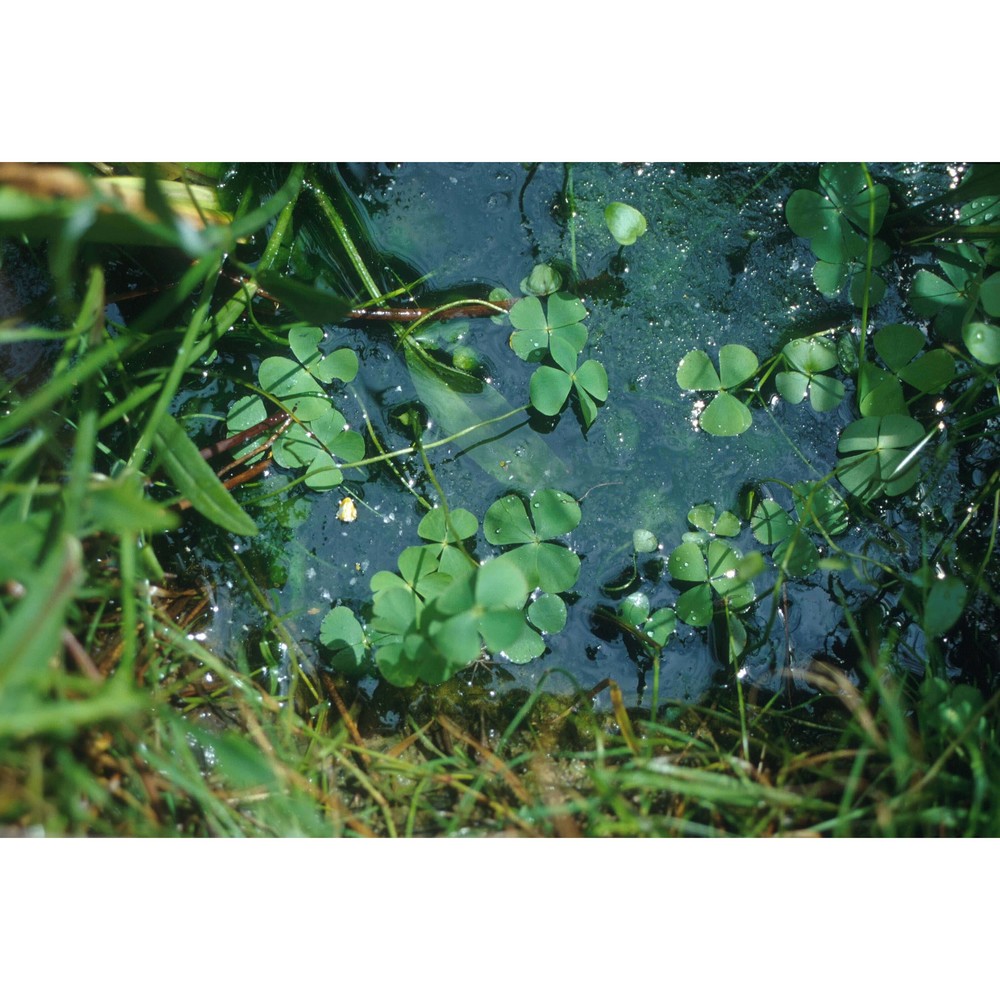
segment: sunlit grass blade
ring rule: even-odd
[[[168,414],[163,416],[155,440],[157,460],[179,491],[199,513],[228,531],[238,534],[251,536],[257,533],[256,525],[225,488],[211,467],[200,454],[198,449],[175,419]]]

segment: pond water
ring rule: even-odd
[[[713,437],[699,430],[693,415],[697,395],[679,390],[677,364],[689,351],[742,343],[764,360],[794,337],[858,322],[847,300],[826,301],[812,285],[812,252],[784,221],[788,193],[815,178],[814,166],[589,164],[574,165],[408,164],[340,168],[370,247],[387,265],[377,276],[387,290],[420,278],[411,295],[419,303],[436,303],[501,286],[515,294],[536,263],[551,264],[578,283],[589,312],[586,354],[606,366],[610,393],[589,431],[571,406],[554,419],[510,420],[491,431],[489,445],[469,449],[466,439],[432,452],[435,474],[451,506],[469,508],[481,521],[487,506],[510,490],[552,486],[582,500],[583,520],[566,541],[583,561],[564,630],[546,638],[547,652],[527,665],[502,664],[507,682],[532,688],[548,672],[553,686],[593,688],[609,677],[620,686],[629,704],[648,703],[649,663],[604,616],[629,592],[641,588],[655,608],[673,604],[678,596],[663,563],[689,526],[687,512],[698,503],[736,511],[741,490],[749,484],[822,478],[835,464],[838,429],[853,419],[846,404],[831,414],[777,402],[767,410],[755,409],[752,429],[738,437]],[[400,550],[420,543],[415,527],[424,513],[412,491],[434,500],[434,491],[418,459],[404,459],[391,471],[379,464],[349,471],[343,489],[321,494],[296,486],[291,495],[248,507],[263,531],[258,539],[239,542],[238,551],[286,624],[313,649],[324,613],[338,603],[360,612],[370,600],[369,582],[378,570],[394,570]],[[753,681],[770,688],[780,683],[782,667],[816,657],[840,663],[847,638],[838,601],[822,571],[786,588],[777,625],[767,633],[764,626],[772,612],[767,573],[755,582],[762,599],[751,617],[760,644],[742,665]],[[361,359],[361,373],[337,403],[353,427],[362,431],[366,413],[386,448],[406,447],[411,439],[394,417],[420,399],[392,333],[386,324],[356,323],[326,328],[330,344],[355,348]],[[533,365],[521,361],[508,346],[510,323],[476,318],[451,321],[437,333],[440,347],[471,349],[477,369],[512,408],[526,404]],[[661,658],[660,697],[694,699],[733,670],[716,656],[705,630],[681,624]],[[220,585],[212,640],[222,649],[243,642],[252,661],[266,624],[238,579]],[[619,249],[604,222],[604,208],[618,200],[642,211],[649,229],[634,245]],[[900,181],[930,194],[947,181],[940,171],[898,168]],[[660,548],[638,558],[637,577],[630,584],[635,529],[652,531]],[[324,245],[299,247],[299,268],[323,268]],[[337,519],[338,501],[350,491],[360,514],[351,524]],[[879,318],[890,323],[903,311],[891,284]],[[740,551],[755,547],[748,527],[733,542]],[[284,478],[275,469],[267,485],[277,491]],[[569,181],[575,216],[566,211]],[[425,434],[428,443],[440,434],[434,425]]]

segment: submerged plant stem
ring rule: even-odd
[[[868,318],[873,260],[875,232],[875,199],[874,194],[875,184],[866,164],[862,162],[861,167],[864,174],[867,186],[868,196],[868,225],[864,280],[864,291],[862,303],[861,332],[859,357],[863,363],[866,356],[866,347],[868,327]]]

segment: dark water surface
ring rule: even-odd
[[[824,414],[778,402],[769,410],[756,409],[752,429],[737,438],[715,438],[697,430],[691,415],[694,399],[676,386],[676,364],[691,349],[702,348],[714,358],[722,344],[743,343],[765,360],[792,337],[858,322],[847,301],[826,302],[811,283],[812,254],[784,221],[784,202],[792,189],[812,182],[814,167],[766,165],[576,165],[571,171],[576,214],[571,228],[566,210],[566,170],[561,166],[407,164],[342,170],[372,244],[395,269],[378,276],[386,289],[418,275],[425,278],[413,293],[418,302],[442,302],[458,289],[504,287],[514,293],[536,263],[552,263],[569,277],[575,269],[589,311],[585,355],[605,364],[611,394],[587,433],[572,408],[522,429],[554,456],[547,468],[520,461],[516,438],[503,465],[469,454],[461,441],[432,453],[436,475],[452,506],[467,507],[481,520],[488,505],[512,488],[552,486],[583,499],[583,521],[567,540],[584,564],[563,633],[549,637],[546,655],[527,665],[504,665],[515,683],[529,687],[553,668],[587,688],[609,677],[620,685],[630,703],[641,700],[647,664],[598,613],[624,597],[635,528],[652,530],[661,544],[658,553],[639,557],[640,580],[654,607],[674,604],[677,594],[661,561],[682,540],[688,509],[701,502],[736,510],[738,493],[750,481],[821,479],[835,462],[837,430],[852,418],[849,410]],[[424,511],[394,475],[378,464],[348,473],[346,485],[358,497],[360,517],[348,525],[335,518],[343,489],[320,494],[299,488],[277,511],[252,511],[264,531],[241,551],[251,565],[268,564],[274,606],[307,645],[315,642],[323,615],[336,602],[360,612],[370,597],[369,582],[375,571],[391,569],[403,547],[421,543],[415,529]],[[334,343],[354,347],[362,357],[361,372],[339,406],[355,429],[361,429],[363,406],[387,447],[404,447],[410,441],[390,416],[418,398],[390,330],[357,324],[328,330]],[[783,619],[744,667],[755,680],[769,686],[789,657],[789,634],[797,657],[823,656],[836,662],[843,640],[842,613],[822,572],[788,588]],[[439,337],[441,346],[472,348],[481,371],[513,407],[526,404],[533,365],[522,362],[507,345],[511,325],[486,319],[453,320]],[[715,658],[705,632],[680,624],[662,659],[661,697],[698,698],[725,667]],[[245,601],[238,585],[221,587],[215,642],[256,644],[263,628],[260,613]],[[604,223],[604,207],[611,201],[626,201],[646,215],[649,230],[637,243],[620,251]],[[407,461],[398,468],[422,495],[435,499],[419,462]],[[879,320],[890,323],[900,310],[891,283]],[[773,609],[766,597],[750,619],[764,623]],[[742,551],[756,547],[748,528],[734,543]],[[758,578],[757,593],[766,596],[772,577]],[[477,555],[489,554],[481,535]]]

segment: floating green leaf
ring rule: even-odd
[[[792,495],[798,517],[804,527],[832,536],[845,532],[849,525],[847,505],[834,489],[827,484],[804,481],[793,484]]]
[[[822,193],[801,189],[791,193],[786,206],[786,214],[790,226],[797,235],[809,239],[814,254],[821,260],[833,263],[847,263],[859,257],[866,251],[868,230],[873,235],[879,231],[889,205],[889,191],[884,185],[877,184],[869,191],[867,177],[859,164],[825,164],[819,171],[819,186]],[[870,205],[874,202],[874,225],[870,227]]]
[[[547,646],[539,632],[526,621],[522,619],[520,632],[515,639],[505,644],[501,652],[506,660],[514,664],[526,664],[543,655]]]
[[[976,360],[985,365],[992,366],[1000,364],[1000,327],[984,323],[971,323],[964,327],[962,333],[963,340],[970,353]]]
[[[946,632],[960,619],[968,597],[967,586],[958,577],[946,577],[942,579],[935,579],[926,597],[922,624],[925,631],[929,636],[937,636]]]
[[[713,363],[707,353],[699,349],[688,352],[678,365],[676,376],[677,381],[681,389],[705,391],[717,390],[721,388],[721,381]]]
[[[728,542],[713,537],[706,546],[693,541],[684,542],[673,550],[668,560],[668,571],[675,580],[696,585],[681,594],[676,605],[677,615],[688,624],[698,626],[708,625],[713,616],[713,592],[737,611],[750,605],[756,596],[753,585],[742,578],[739,571],[741,556]]]
[[[531,624],[544,633],[553,634],[560,632],[565,626],[567,619],[567,610],[565,602],[557,594],[542,594],[528,606],[527,619]]]
[[[457,580],[434,601],[434,610],[441,618],[430,623],[429,636],[436,649],[451,662],[464,666],[479,656],[482,646],[495,653],[518,637],[523,627],[524,616],[521,610],[528,595],[529,587],[524,576],[512,562],[494,558],[480,566],[475,573]]]
[[[546,646],[541,633],[552,634],[559,632],[565,625],[567,618],[567,609],[564,601],[556,595],[542,594],[528,605],[526,617],[516,638],[503,646],[501,652],[508,661],[517,664],[526,663],[544,654]]]
[[[542,414],[553,416],[559,413],[567,400],[573,384],[571,376],[561,368],[541,364],[534,372],[529,383],[529,396],[532,406]]]
[[[718,390],[718,394],[701,413],[699,421],[705,431],[717,436],[735,436],[747,430],[753,421],[748,408],[728,391],[741,385],[755,374],[760,364],[754,353],[742,345],[732,344],[721,347],[719,357],[719,374],[706,353],[700,350],[690,351],[679,363],[676,376],[677,381],[682,389],[707,391]]]
[[[765,499],[756,509],[751,518],[751,525],[754,535],[762,544],[775,546],[772,558],[782,571],[792,577],[807,576],[815,570],[819,560],[819,553],[815,545],[780,505],[775,500]]]
[[[665,645],[669,637],[676,631],[677,617],[675,610],[671,608],[661,608],[653,611],[645,622],[638,626],[648,636],[661,646]]]
[[[784,540],[795,530],[795,524],[792,519],[777,502],[767,498],[759,504],[754,511],[751,518],[751,525],[752,531],[757,540],[766,545],[772,545]]]
[[[569,495],[557,490],[543,489],[534,494],[527,503],[517,495],[505,496],[490,506],[484,517],[484,533],[490,544],[515,547],[502,556],[518,566],[532,588],[537,586],[550,593],[566,591],[574,585],[579,574],[580,560],[572,551],[550,540],[567,533],[578,525],[581,517],[580,505]]]
[[[618,243],[624,246],[631,245],[646,232],[647,224],[645,217],[636,208],[621,202],[612,202],[605,209],[604,215],[606,223],[612,235]]]
[[[677,618],[676,612],[671,608],[661,608],[651,612],[649,598],[640,591],[627,596],[619,606],[618,613],[621,619],[628,625],[652,639],[656,644],[662,647],[676,630]]]
[[[727,344],[720,349],[719,358],[720,384],[723,389],[732,389],[739,386],[754,376],[759,366],[759,362],[755,353],[741,344]]]
[[[658,541],[654,533],[646,529],[638,528],[633,531],[633,549],[638,553],[648,553],[656,551],[658,547]]]
[[[935,327],[947,338],[957,338],[969,314],[977,303],[980,290],[976,284],[984,266],[982,255],[971,243],[956,243],[939,247],[935,255],[943,276],[925,269],[918,271],[914,277],[909,299],[914,311],[919,315],[934,318]]]
[[[922,268],[914,277],[910,300],[911,305],[919,315],[933,316],[948,306],[962,306],[963,293],[943,277]]]
[[[808,393],[811,405],[818,413],[835,409],[842,399],[845,391],[843,384],[836,379],[822,374],[837,365],[837,351],[825,338],[801,338],[788,342],[781,354],[792,370],[778,373],[775,380],[778,391],[785,400],[792,403],[800,403]]]
[[[700,415],[699,422],[703,430],[715,436],[736,436],[746,431],[752,425],[752,416],[747,406],[722,389]]]
[[[932,349],[914,360],[897,373],[900,379],[923,393],[937,393],[949,385],[955,376],[955,365],[951,354],[943,349]]]
[[[875,417],[890,414],[907,414],[907,408],[901,384],[896,376],[870,362],[862,362],[859,367],[857,396],[859,410],[865,416]]]
[[[842,289],[851,269],[848,264],[817,260],[812,272],[814,284],[819,291],[826,296],[834,296]]]
[[[263,360],[258,370],[258,381],[264,392],[277,397],[300,421],[308,421],[321,416],[329,410],[331,405],[325,391],[301,363],[286,357],[272,356]]]
[[[404,588],[426,599],[434,597],[453,582],[453,575],[441,573],[439,557],[441,551],[438,546],[429,545],[425,546],[411,546],[404,549],[397,558],[398,574],[383,570],[375,573],[370,584],[373,594],[380,595],[383,591]],[[472,571],[468,568],[465,575]]]
[[[326,411],[307,424],[295,423],[275,442],[272,452],[275,461],[284,468],[294,469],[306,466],[306,483],[315,490],[329,490],[343,482],[343,474],[338,464],[338,459],[347,463],[359,461],[364,455],[364,439],[357,433],[346,429],[346,422],[343,416],[328,403]]]
[[[470,511],[460,508],[450,510],[446,516],[444,508],[436,507],[427,513],[418,524],[417,530],[419,535],[426,540],[444,544],[458,542],[472,537],[478,529],[478,521]]]
[[[901,324],[890,324],[876,332],[873,339],[876,351],[892,371],[898,371],[907,365],[920,351],[924,347],[925,339],[922,333],[914,326]]]
[[[619,605],[618,613],[621,619],[628,624],[637,628],[647,620],[649,614],[650,604],[648,596],[640,590],[627,596]]]
[[[364,630],[351,610],[345,607],[335,607],[324,617],[320,631],[320,641],[332,654],[330,664],[332,668],[349,676],[356,676],[365,672],[365,659],[367,651],[367,643]]]
[[[441,572],[456,576],[468,571],[470,564],[474,561],[462,544],[474,536],[478,528],[478,521],[472,513],[462,508],[457,508],[450,511],[446,518],[444,508],[437,507],[428,512],[418,525],[418,534],[429,542],[436,543],[426,547],[436,552]]]
[[[348,348],[340,348],[327,355],[319,350],[319,345],[326,336],[318,327],[294,328],[289,335],[289,344],[295,356],[312,376],[320,382],[330,382],[337,379],[346,383],[354,379],[359,369],[358,358],[354,351]]]
[[[533,374],[529,384],[529,395],[533,407],[545,415],[553,416],[559,413],[565,404],[571,390],[576,389],[585,428],[590,426],[597,417],[597,403],[605,400],[609,392],[607,374],[602,364],[594,360],[585,361],[578,369],[575,363],[575,354],[568,354],[561,350],[557,344],[553,344],[553,357],[561,367],[540,365]]]
[[[587,331],[582,322],[587,316],[586,308],[578,297],[561,292],[549,296],[547,306],[548,312],[547,317],[539,298],[531,295],[521,299],[510,309],[509,317],[514,329],[510,339],[510,346],[522,360],[534,362],[542,360],[547,352],[554,354],[560,350],[570,353],[574,359],[587,342]]]
[[[717,515],[716,509],[712,504],[698,504],[687,513],[688,521],[696,528],[707,533],[727,537],[735,537],[741,532],[742,526],[738,517],[730,511],[723,511]]]
[[[924,335],[915,327],[901,324],[891,324],[875,333],[874,342],[876,351],[898,378],[922,392],[930,393],[939,391],[949,384],[956,374],[952,356],[945,350],[938,348],[919,354],[925,345]]]
[[[870,188],[862,165],[834,163],[821,166],[818,177],[820,192],[804,189],[794,191],[786,203],[786,215],[793,232],[810,241],[810,246],[818,261],[813,270],[813,279],[818,290],[829,296],[838,293],[850,277],[850,300],[860,307],[867,290],[869,304],[880,302],[885,292],[885,282],[878,274],[866,273],[869,237],[872,239],[872,266],[877,267],[889,260],[889,248],[884,242],[873,238],[881,227],[889,204],[889,192],[885,186],[876,183]]]
[[[517,664],[527,663],[543,654],[547,645],[541,635],[556,633],[564,627],[567,619],[566,604],[557,595],[541,594],[528,604],[527,611],[518,613],[516,632],[512,618],[505,623],[510,626],[510,631],[504,642],[493,651],[501,653],[507,661]],[[504,565],[511,565],[502,558],[498,561]]]
[[[849,297],[852,304],[859,308],[863,307],[867,280],[868,298],[869,305],[877,305],[883,298],[886,291],[886,281],[879,275],[873,272],[866,277],[866,272],[859,266],[855,272],[850,285]],[[875,244],[882,247],[886,246],[876,239]]]
[[[919,468],[915,460],[917,448],[925,434],[923,427],[911,417],[900,414],[865,417],[849,425],[841,434],[837,452],[842,456],[837,466],[837,475],[844,487],[864,500],[871,500],[884,493],[889,496],[900,496],[913,486],[919,474]]]
[[[1000,317],[1000,271],[992,274],[983,281],[980,287],[980,302],[985,312],[992,317]]]
[[[227,416],[227,429],[229,434],[233,435],[257,425],[266,420],[267,412],[263,401],[259,395],[240,396],[231,406]]]

